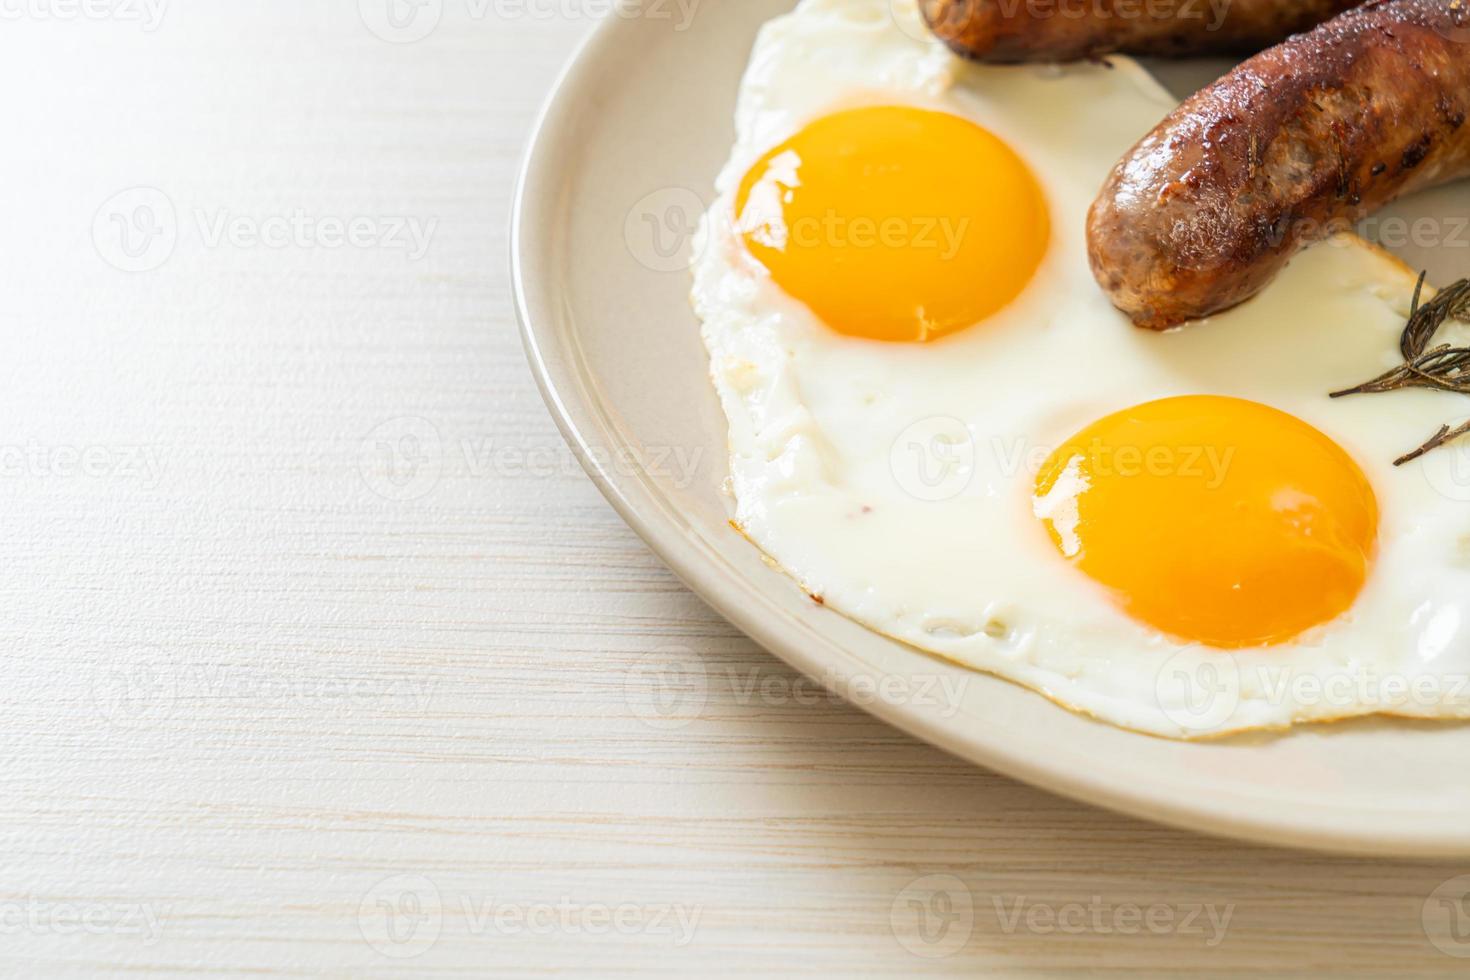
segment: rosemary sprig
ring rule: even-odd
[[[1438,292],[1433,299],[1421,305],[1420,299],[1425,276],[1422,272],[1415,287],[1409,316],[1400,340],[1400,350],[1405,362],[1369,381],[1351,388],[1330,393],[1333,398],[1365,393],[1378,393],[1416,387],[1470,394],[1470,347],[1457,347],[1446,344],[1428,347],[1446,319],[1470,320],[1470,278],[1460,280]],[[1404,465],[1470,432],[1470,422],[1457,427],[1444,426],[1419,448],[1395,460],[1394,466]]]
[[[1417,459],[1431,451],[1470,432],[1470,420],[1452,429],[1448,424],[1443,426],[1424,445],[1413,451],[1400,457],[1394,461],[1394,466],[1400,466]]]

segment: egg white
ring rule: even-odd
[[[696,243],[693,300],[728,423],[734,519],[749,539],[831,609],[910,645],[1033,688],[1058,703],[1124,727],[1171,737],[1196,737],[1380,712],[1425,717],[1470,717],[1470,455],[1447,449],[1398,470],[1390,462],[1467,408],[1456,395],[1419,391],[1331,400],[1326,395],[1398,363],[1397,339],[1410,305],[1414,277],[1397,261],[1349,235],[1303,252],[1259,297],[1211,320],[1167,335],[1138,330],[1112,308],[1089,274],[1083,216],[1111,165],[1176,103],[1143,69],[1127,58],[1063,66],[984,66],[963,62],[928,35],[911,0],[805,0],[795,11],[764,26],[740,89],[735,143]],[[1283,645],[1229,652],[1184,646],[1121,613],[1106,594],[1059,556],[1031,509],[1035,470],[1054,446],[1104,415],[1157,397],[1215,393],[1251,399],[1293,414],[1329,435],[1356,459],[1377,491],[1381,512],[1379,551],[1364,589],[1350,612]],[[1051,208],[1053,236],[1047,256],[1023,295],[984,323],[931,344],[891,344],[840,336],[773,284],[731,229],[732,196],[746,170],[766,150],[822,114],[864,104],[906,104],[964,115],[1004,139],[1032,167]]]

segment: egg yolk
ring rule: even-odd
[[[811,308],[829,327],[843,334],[887,341],[926,341],[970,325],[1001,309],[1021,292],[1041,260],[1049,239],[1049,216],[1037,182],[1021,159],[996,136],[960,116],[906,107],[882,106],[848,110],[821,118],[765,154],[742,178],[735,204],[736,227],[749,250],[782,289]]]
[[[1034,507],[1062,554],[1095,581],[1106,587],[1130,616],[1184,641],[1225,649],[1280,643],[1347,610],[1361,590],[1375,546],[1379,512],[1374,492],[1358,465],[1332,440],[1297,418],[1261,404],[1229,397],[1187,396],[1149,402],[1100,419],[1056,450],[1038,473]]]

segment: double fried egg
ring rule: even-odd
[[[1421,717],[1470,717],[1470,495],[1453,452],[1395,469],[1393,458],[1459,412],[1455,395],[1423,391],[1335,401],[1326,394],[1393,366],[1415,279],[1399,262],[1349,235],[1310,248],[1253,301],[1183,330],[1159,335],[1134,328],[1094,284],[1085,253],[1084,215],[1111,165],[1175,103],[1144,69],[1126,58],[1062,66],[984,66],[961,61],[926,33],[911,0],[809,0],[762,29],[739,93],[735,143],[696,241],[693,299],[728,426],[734,521],[754,544],[829,608],[916,648],[1020,683],[1069,708],[1133,730],[1190,738],[1382,712]]]

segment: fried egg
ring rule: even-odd
[[[1421,390],[1333,400],[1327,395],[1398,364],[1397,340],[1411,306],[1415,276],[1392,257],[1347,234],[1305,251],[1258,297],[1210,320],[1162,335],[1137,329],[1108,303],[1087,267],[1084,215],[1110,167],[1176,103],[1142,67],[1125,58],[1060,66],[986,66],[961,61],[926,33],[911,0],[806,0],[761,30],[738,96],[735,143],[695,243],[693,300],[728,429],[733,520],[750,541],[828,608],[923,651],[1021,684],[1070,709],[1134,730],[1183,739],[1378,713],[1434,718],[1470,716],[1470,466],[1450,449],[1399,468],[1392,461],[1464,410],[1455,395]]]

